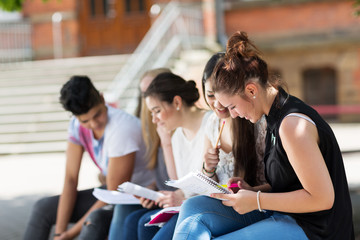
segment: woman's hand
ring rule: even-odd
[[[220,160],[219,157],[219,148],[210,148],[205,152],[204,159],[204,167],[206,171],[210,172],[214,170],[217,166]]]
[[[237,177],[233,177],[228,180],[227,186],[231,186],[231,184],[236,183],[238,186],[238,188],[235,187],[229,188],[233,193],[235,193],[239,191],[239,189],[242,189],[254,191],[253,187],[248,184],[243,178]]]
[[[160,197],[156,200],[156,204],[160,207],[164,208],[169,207],[180,206],[185,199],[183,192],[181,190],[178,190],[174,191],[159,191],[165,195],[161,197]]]
[[[159,136],[161,142],[161,146],[171,145],[171,132],[167,130],[164,126],[161,126],[157,125],[157,132]]]
[[[245,214],[254,210],[257,209],[257,199],[256,192],[251,191],[249,190],[241,189],[235,194],[223,194],[217,193],[211,194],[211,197],[224,200],[221,202],[226,206],[234,207],[233,208],[234,210],[240,214]]]
[[[142,206],[143,207],[148,209],[152,209],[155,205],[155,201],[142,197],[139,198],[139,199]]]
[[[67,231],[64,232],[60,234],[62,235],[58,236],[56,236],[55,235],[54,240],[69,240],[73,239]]]

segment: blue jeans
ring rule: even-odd
[[[43,198],[37,201],[34,206],[24,235],[24,240],[31,240],[35,239],[40,240],[46,240],[54,236],[49,236],[51,228],[56,222],[58,202],[59,200],[59,195],[55,196]],[[79,239],[103,239],[107,237],[109,227],[112,214],[112,209],[109,209],[107,205],[106,207],[98,209],[90,213],[86,220],[86,224],[82,227]],[[76,200],[70,220],[71,224],[77,222],[80,218],[84,216],[85,214],[97,200],[92,194],[93,189],[78,191]]]
[[[167,222],[161,227],[155,226],[144,226],[145,224],[146,223],[150,221],[150,216],[161,210],[154,210],[146,213],[139,219],[138,226],[138,239],[145,240],[149,239],[149,240],[153,239],[154,240],[171,240],[174,232],[178,216],[178,214],[176,214]]]
[[[142,209],[142,205],[116,205],[114,209],[113,216],[113,217],[111,221],[108,239],[111,240],[115,240],[124,239],[126,238],[123,238],[124,225],[125,219],[128,215],[137,210]]]
[[[250,240],[264,239],[271,240],[287,239],[288,240],[306,240],[308,239],[303,230],[296,222],[295,219],[288,215],[282,214],[274,211],[273,215],[268,218],[258,222],[239,230],[227,234],[215,239],[220,240],[231,240],[235,239]]]
[[[257,211],[257,210],[243,215],[236,212],[233,208],[223,205],[221,201],[216,199],[205,196],[196,196],[186,200],[182,205],[173,238],[174,240],[185,239],[209,239],[221,236],[225,234],[230,233],[270,217],[273,213],[269,210],[265,213]]]
[[[171,240],[173,235],[178,215],[174,215],[163,227],[153,226],[145,226],[145,224],[149,222],[152,215],[161,210],[159,209],[152,210],[146,209],[141,209],[136,211],[135,211],[128,215],[125,219],[124,223],[122,239],[132,239],[137,240],[135,239],[148,240],[154,239],[164,240],[168,239]]]
[[[138,236],[138,227],[139,219],[145,214],[150,211],[152,211],[148,209],[144,208],[135,211],[131,213],[126,217],[124,221],[124,225],[122,233],[122,239],[133,239],[135,240],[139,239]]]

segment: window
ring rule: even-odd
[[[326,67],[322,68],[306,69],[303,73],[303,82],[304,100],[307,104],[311,105],[337,105],[337,96],[336,98],[337,86],[336,73],[334,69]],[[336,113],[334,110],[332,114],[328,112],[329,116],[325,118],[332,118],[336,117]],[[321,106],[318,111],[321,114],[320,110]]]
[[[90,4],[89,3],[90,9],[90,15],[92,18],[101,17],[105,17],[109,15],[110,9],[110,5],[109,0],[89,0]]]
[[[126,13],[139,12],[144,12],[145,10],[145,1],[143,0],[125,0],[125,7]]]

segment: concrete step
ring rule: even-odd
[[[67,131],[61,130],[57,132],[54,130],[50,132],[45,132],[23,133],[17,133],[1,134],[2,138],[0,140],[0,144],[19,144],[36,142],[38,143],[43,142],[62,141],[66,141],[68,136]]]
[[[47,75],[49,79],[45,79],[40,76],[34,76],[33,74],[25,76],[21,76],[15,77],[8,73],[7,72],[8,76],[2,73],[2,75],[0,78],[0,88],[7,87],[13,87],[36,86],[40,86],[46,84],[61,84],[64,82],[64,78],[69,79],[73,75],[86,75],[91,76],[92,79],[97,82],[107,81],[114,78],[114,73],[119,69],[112,66],[112,69],[105,71],[101,68],[98,69],[96,68],[91,71],[86,71],[80,72],[78,71],[74,72],[67,70],[65,75],[64,73],[57,75],[52,74],[47,72],[43,73],[43,75]]]
[[[65,152],[66,148],[66,141],[54,141],[50,142],[28,143],[4,144],[0,144],[0,155],[19,154],[23,154],[44,153],[50,153],[61,152]]]
[[[0,125],[0,134],[20,133],[24,133],[45,132],[56,132],[63,131],[67,131],[68,123],[68,121],[63,121],[59,122],[51,122],[39,123],[33,122],[14,124],[4,124]]]
[[[63,110],[59,101],[59,93],[62,86],[72,75],[88,75],[100,91],[105,91],[121,68],[129,55],[115,55],[111,56],[104,56],[64,59],[27,62],[16,64],[0,64],[0,155],[13,154],[39,153],[64,152],[66,147],[67,131],[68,124],[71,114]]]
[[[45,84],[38,86],[24,86],[6,87],[2,87],[0,90],[0,96],[4,97],[17,96],[27,96],[48,95],[59,95],[60,90],[62,86],[69,78],[70,77],[64,77],[62,82],[57,84]],[[94,82],[95,87],[96,87],[100,90],[106,89],[106,88],[111,81],[110,80],[108,81]]]
[[[15,114],[22,114],[20,113],[27,114],[39,113],[54,112],[58,112],[63,111],[63,109],[59,103],[46,103],[48,102],[41,104],[37,103],[29,104],[25,104],[9,106],[0,106],[0,116],[2,115]]]
[[[36,123],[49,122],[68,121],[71,115],[70,113],[63,111],[59,112],[55,112],[37,113],[27,114],[23,113],[19,114],[12,114],[4,115],[0,117],[0,125],[8,124],[27,123]]]

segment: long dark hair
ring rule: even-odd
[[[243,172],[244,179],[249,185],[254,186],[261,184],[256,180],[258,179],[257,175],[259,166],[256,152],[256,143],[255,139],[254,124],[247,120],[242,118],[237,117],[237,118],[232,119],[232,135],[233,139],[232,150],[234,157],[235,161],[234,172],[234,176],[238,176]]]
[[[254,126],[255,125],[245,119],[243,119],[238,117],[231,120],[232,128],[231,130],[232,134],[232,150],[234,157],[234,171],[233,176],[240,176],[242,173],[245,181],[252,186],[258,185],[257,178],[257,174],[258,164],[255,143]],[[215,69],[217,64],[221,61],[225,54],[224,52],[220,52],[213,55],[208,61],[204,69],[202,80],[202,87],[204,98],[205,96],[205,86],[206,82],[210,80]]]

